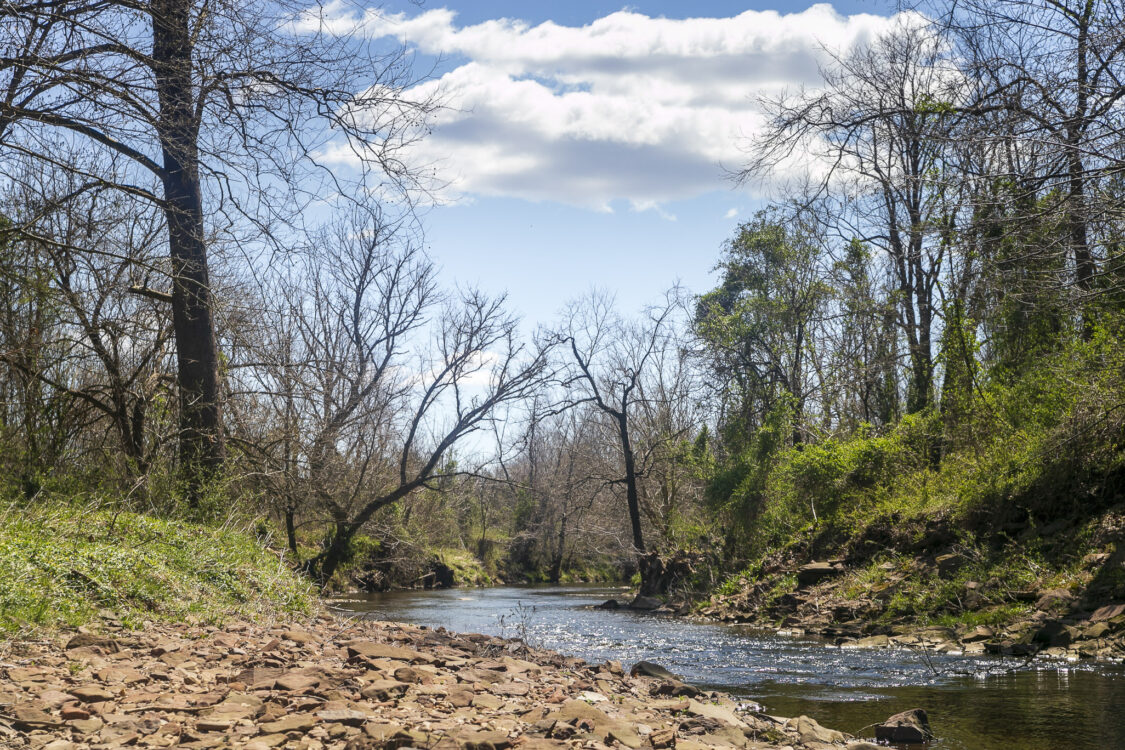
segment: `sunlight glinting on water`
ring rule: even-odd
[[[552,649],[597,663],[613,658],[628,666],[642,659],[655,661],[700,687],[719,689],[762,703],[767,712],[788,716],[807,714],[827,726],[854,733],[897,712],[918,706],[928,709],[937,737],[930,750],[1036,750],[1125,748],[1125,715],[1114,706],[1125,706],[1125,672],[1120,667],[923,653],[892,649],[840,649],[817,639],[785,637],[739,627],[697,622],[627,610],[600,610],[595,605],[625,594],[620,588],[570,586],[566,587],[502,587],[493,589],[395,592],[350,600],[340,608],[381,619],[406,621],[431,627],[523,638],[534,646]]]

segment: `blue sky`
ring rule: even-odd
[[[530,323],[550,323],[565,302],[596,286],[614,292],[623,311],[636,311],[677,281],[696,293],[709,289],[723,240],[788,179],[811,167],[796,161],[771,184],[737,190],[723,170],[738,168],[746,141],[762,123],[755,97],[818,84],[817,65],[825,60],[824,47],[844,51],[888,26],[889,2],[856,0],[812,7],[808,2],[616,2],[589,0],[570,2],[394,0],[370,7],[335,0],[324,11],[330,22],[363,27],[371,37],[399,41],[413,50],[420,68],[436,64],[432,80],[420,85],[419,94],[438,89],[452,106],[433,123],[433,135],[416,148],[418,163],[435,165],[445,184],[438,204],[424,212],[427,251],[441,265],[443,281],[508,293],[513,308]]]

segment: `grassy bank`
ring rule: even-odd
[[[97,620],[99,611],[109,610],[128,627],[136,627],[146,620],[208,622],[310,612],[316,604],[312,589],[292,572],[287,564],[245,531],[78,505],[9,505],[0,512],[0,628],[0,636],[22,636],[43,628],[78,625]]]
[[[964,404],[906,417],[881,434],[862,428],[846,438],[827,438],[812,444],[772,449],[769,429],[763,430],[743,457],[730,463],[711,485],[713,499],[736,532],[728,539],[729,574],[709,606],[752,612],[769,622],[787,623],[809,595],[796,574],[800,566],[816,561],[839,561],[838,569],[816,588],[820,611],[836,609],[827,620],[889,626],[902,623],[953,625],[1004,624],[1041,613],[1060,618],[1125,600],[1125,409],[1121,407],[1123,355],[1110,338],[1062,353],[1019,375],[981,382]]]

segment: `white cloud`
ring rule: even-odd
[[[738,214],[738,208],[731,207],[724,215],[724,219],[730,219],[735,218]]]
[[[830,51],[863,43],[890,27],[895,19],[871,15],[840,16],[828,5],[816,5],[800,13],[782,15],[773,11],[748,11],[731,18],[664,19],[627,11],[613,13],[582,27],[567,27],[548,21],[535,26],[504,18],[459,28],[455,13],[442,7],[411,16],[369,10],[357,16],[348,5],[333,1],[317,16],[304,16],[298,26],[361,32],[371,39],[393,37],[425,54],[453,59],[458,65],[436,80],[420,84],[420,96],[440,88],[451,108],[436,116],[432,134],[414,147],[418,163],[438,164],[452,195],[514,196],[534,200],[550,200],[608,211],[619,200],[637,211],[729,186],[722,169],[740,165],[746,140],[763,125],[756,97],[819,83],[818,67]],[[346,149],[339,150],[340,161],[350,158]]]

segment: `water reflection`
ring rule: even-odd
[[[662,664],[697,685],[720,689],[761,702],[769,712],[784,715],[806,714],[831,727],[854,733],[900,711],[919,706],[928,709],[938,739],[933,750],[1042,750],[1125,747],[1125,669],[1037,662],[1018,672],[1004,673],[1019,661],[881,650],[839,650],[812,638],[783,638],[740,627],[691,622],[625,610],[603,611],[591,607],[623,591],[605,587],[573,586],[569,587],[515,587],[378,594],[339,603],[341,608],[389,620],[403,621],[460,631],[523,637],[532,643],[597,662],[614,658],[628,665],[644,658]]]

